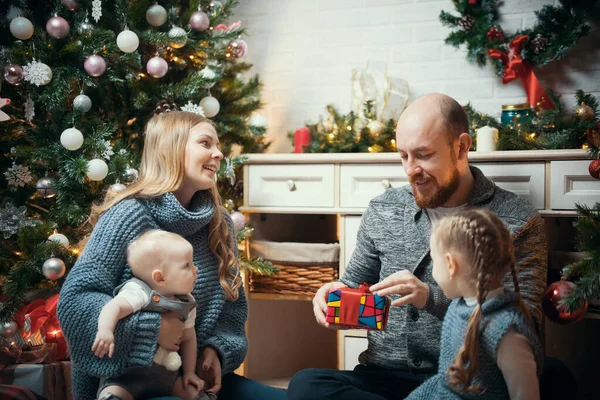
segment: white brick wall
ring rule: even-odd
[[[444,40],[450,30],[440,24],[438,18],[440,10],[454,11],[451,0],[241,0],[231,21],[240,19],[248,30],[247,42],[250,49],[244,60],[254,64],[253,73],[259,73],[264,83],[263,99],[267,105],[261,112],[269,119],[268,134],[273,143],[270,152],[291,152],[292,147],[286,133],[296,129],[308,121],[313,122],[326,113],[325,106],[333,102],[344,114],[351,109],[351,74],[353,68],[363,68],[369,60],[387,62],[389,75],[407,80],[413,98],[429,92],[442,92],[455,97],[462,105],[469,101],[479,110],[499,116],[502,104],[525,102],[526,97],[519,80],[504,86],[491,67],[479,68],[466,62],[464,50],[458,50],[444,44]],[[543,86],[561,93],[567,105],[572,105],[573,93],[580,88],[600,96],[600,29],[596,27],[589,36],[581,40],[567,57],[536,72]],[[503,19],[502,26],[506,32],[533,26],[535,19],[534,11],[559,0],[505,0],[500,11]]]

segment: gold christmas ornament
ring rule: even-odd
[[[574,116],[579,119],[586,120],[592,120],[594,117],[594,111],[589,105],[585,104],[581,104],[576,108],[574,112]]]

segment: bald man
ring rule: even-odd
[[[331,328],[325,319],[327,295],[329,291],[346,285],[355,288],[367,281],[373,291],[392,299],[387,328],[383,331],[368,332],[368,349],[359,356],[360,364],[352,371],[335,371],[323,369],[309,369],[297,373],[289,384],[288,399],[295,400],[364,400],[403,399],[429,376],[437,371],[440,343],[441,323],[450,302],[433,279],[429,243],[432,221],[465,208],[486,208],[497,214],[508,226],[515,242],[517,268],[522,295],[539,330],[542,314],[540,305],[546,284],[547,252],[542,219],[533,206],[521,197],[495,186],[477,167],[469,166],[467,157],[471,144],[466,113],[453,98],[440,94],[428,94],[414,101],[400,117],[396,132],[397,148],[411,185],[390,189],[372,200],[363,216],[357,236],[357,245],[341,281],[326,284],[318,291],[313,300],[315,318],[320,325]],[[513,290],[512,278],[508,273],[504,285]]]

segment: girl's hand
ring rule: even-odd
[[[205,347],[197,363],[196,371],[198,376],[205,381],[208,387],[205,391],[217,394],[221,388],[221,373],[222,375],[221,364],[218,355],[215,349],[211,347]]]
[[[183,374],[183,387],[187,390],[189,385],[194,386],[197,390],[199,392],[203,390],[205,382],[197,376],[195,372],[187,372]]]
[[[98,331],[92,347],[92,350],[97,357],[102,358],[107,354],[109,358],[112,358],[114,351],[114,336],[113,332],[106,330],[102,331]]]

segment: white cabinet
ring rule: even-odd
[[[536,209],[541,210],[545,209],[545,203],[544,199],[545,193],[545,164],[542,162],[538,163],[478,163],[474,165],[482,171],[484,175],[494,182],[498,186],[504,189],[527,199]]]
[[[357,165],[341,165],[340,170],[340,207],[359,208],[366,208],[370,200],[390,188],[405,186],[408,182],[408,178],[404,172],[401,164],[379,165]]]
[[[249,183],[247,187],[249,198],[249,206],[256,207],[334,207],[334,168],[333,164],[323,165],[249,165]]]
[[[367,349],[368,345],[368,339],[364,337],[344,336],[344,353],[345,355],[343,369],[348,370],[352,370],[359,363],[358,359],[360,354]]]
[[[310,240],[316,241],[322,226],[312,231],[307,216],[326,220],[325,214],[338,216],[328,220],[331,224],[333,235],[336,231],[341,248],[339,276],[342,276],[354,250],[362,213],[368,205],[369,201],[389,188],[396,188],[408,183],[398,154],[379,154],[265,154],[249,155],[249,161],[244,167],[244,185],[245,201],[241,211],[261,214],[267,223],[273,218],[263,214],[286,214],[286,226],[293,230],[306,232]],[[580,203],[592,206],[594,202],[600,201],[600,180],[595,180],[588,175],[588,154],[583,150],[559,150],[555,151],[512,151],[468,154],[470,161],[500,187],[527,199],[545,216],[575,216],[574,205]],[[367,348],[366,330],[340,330],[336,332],[337,346],[337,364],[339,369],[353,369],[358,362],[358,355]],[[266,339],[262,349],[256,341],[250,344],[259,354],[268,354],[270,346],[267,336],[278,334],[264,324],[257,323],[260,317],[250,315],[257,329],[262,329],[260,336]],[[331,331],[321,329],[314,333],[314,343],[323,342],[323,336]],[[293,327],[306,334],[310,332],[304,320]],[[261,301],[291,300],[285,297],[271,296]],[[311,362],[317,363],[316,353],[304,352]],[[295,347],[294,339],[287,336],[285,346]],[[275,232],[271,224],[268,231],[278,238],[282,235]],[[331,350],[331,346],[319,350],[318,354],[324,354]],[[282,317],[272,316],[282,323]],[[306,309],[313,310],[309,302]],[[302,298],[295,301],[311,300]]]
[[[551,187],[550,196],[550,208],[557,210],[569,210],[575,208],[575,203],[579,203],[591,207],[593,207],[596,202],[600,202],[600,180],[592,178],[588,173],[589,160],[581,161],[553,161],[550,163],[551,169],[551,176],[550,183]]]

